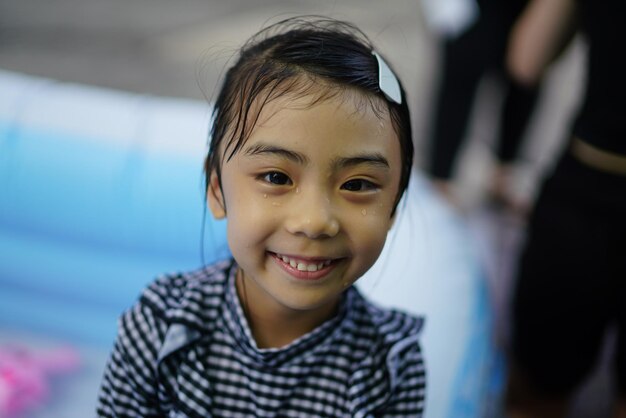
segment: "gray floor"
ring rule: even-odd
[[[321,14],[352,21],[361,27],[387,55],[404,82],[413,110],[418,161],[422,161],[424,142],[433,105],[433,86],[437,80],[438,60],[437,38],[426,27],[418,2],[406,0],[315,0],[272,0],[268,1],[236,0],[107,0],[23,0],[0,0],[0,68],[75,82],[133,91],[146,94],[203,99],[210,98],[228,58],[245,39],[268,22],[295,14]],[[524,226],[485,209],[481,199],[491,163],[488,148],[493,136],[493,115],[499,99],[494,83],[484,82],[467,144],[458,172],[458,189],[463,209],[477,241],[482,245],[499,319],[498,330],[504,340],[507,333],[505,315],[510,287],[511,273]],[[549,168],[564,136],[567,121],[578,101],[582,76],[581,64],[585,51],[584,44],[578,40],[549,74],[540,109],[529,131],[515,187],[521,196],[533,198],[539,175]],[[594,377],[576,402],[574,417],[600,417],[606,414],[609,392],[607,374],[603,372]]]

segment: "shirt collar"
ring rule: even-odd
[[[296,359],[302,357],[303,353],[312,354],[332,343],[336,335],[341,332],[342,324],[345,324],[350,312],[356,290],[351,287],[344,291],[340,303],[337,314],[310,332],[302,336],[286,346],[278,348],[258,348],[253,336],[237,293],[235,283],[238,266],[234,262],[226,284],[225,295],[224,319],[228,329],[232,334],[238,344],[238,348],[249,357],[261,364],[267,366],[274,366],[287,364]]]

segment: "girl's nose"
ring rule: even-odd
[[[322,193],[301,191],[298,195],[293,198],[293,205],[285,222],[286,229],[291,233],[297,235],[302,235],[314,239],[333,237],[338,234],[340,227],[333,205],[329,198]]]

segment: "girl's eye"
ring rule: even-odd
[[[270,172],[262,175],[262,178],[265,182],[277,185],[286,185],[291,184],[291,180],[286,174],[279,172]]]
[[[360,192],[369,191],[377,189],[377,186],[373,183],[367,180],[361,179],[353,179],[355,180],[350,180],[345,183],[341,186],[342,189],[355,192]]]

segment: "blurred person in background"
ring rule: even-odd
[[[543,183],[529,226],[527,240],[521,256],[513,302],[511,369],[507,393],[508,417],[566,417],[571,396],[591,373],[598,361],[607,329],[616,325],[617,341],[613,368],[617,385],[617,396],[613,417],[626,417],[626,129],[625,120],[626,66],[620,57],[625,38],[626,6],[622,0],[595,1],[587,0],[532,0],[512,32],[508,60],[509,69],[513,75],[531,87],[537,85],[549,64],[568,43],[577,29],[581,29],[588,41],[587,78],[582,105],[569,131],[569,141],[555,167]]]
[[[527,0],[500,1],[496,0],[449,0],[440,3],[424,0],[425,12],[428,21],[437,28],[444,38],[442,68],[437,95],[437,102],[430,139],[430,153],[427,170],[431,175],[435,185],[451,202],[456,202],[452,189],[452,180],[459,150],[467,133],[472,107],[479,84],[484,77],[488,75],[496,77],[504,94],[502,109],[499,117],[495,147],[496,164],[493,169],[487,195],[495,202],[510,208],[522,210],[525,205],[510,193],[510,184],[514,163],[528,122],[534,110],[538,95],[537,85],[521,84],[508,74],[505,64],[506,47],[511,28],[526,5]]]

